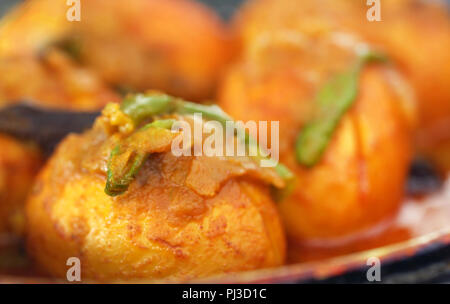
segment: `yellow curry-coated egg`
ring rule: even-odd
[[[418,152],[433,161],[444,176],[450,169],[449,160],[450,154],[450,53],[450,15],[444,1],[398,0],[385,1],[379,5],[381,22],[369,21],[367,17],[368,10],[375,5],[367,5],[365,1],[304,0],[300,1],[282,0],[255,0],[249,2],[236,17],[235,27],[244,50],[250,49],[261,42],[268,32],[282,32],[293,40],[304,41],[302,37],[311,35],[319,38],[329,32],[336,39],[346,43],[356,38],[369,42],[387,54],[390,59],[411,83],[417,97],[418,115],[418,127],[415,131],[415,138]]]
[[[416,124],[415,94],[406,81],[414,78],[414,72],[404,68],[410,61],[393,60],[388,63],[372,63],[364,66],[358,78],[356,97],[351,106],[340,119],[319,162],[310,168],[299,163],[296,158],[296,139],[307,123],[316,119],[316,102],[318,93],[332,77],[349,71],[367,50],[386,53],[392,57],[390,48],[377,45],[369,34],[376,22],[371,26],[354,26],[358,23],[367,23],[364,15],[358,15],[364,5],[357,1],[283,1],[263,0],[249,2],[236,19],[235,29],[241,39],[242,59],[227,73],[219,91],[219,106],[238,120],[274,120],[280,122],[280,159],[296,174],[296,185],[291,196],[278,205],[289,237],[295,242],[342,238],[370,229],[394,213],[403,200],[404,186],[413,152],[413,134]],[[413,32],[421,28],[415,25],[409,29]],[[442,51],[437,58],[446,58]],[[402,19],[404,26],[408,28],[408,22]],[[390,18],[379,23],[393,22]],[[428,73],[430,80],[434,73]],[[414,35],[410,33],[404,39]]]
[[[110,85],[125,91],[143,91],[149,89],[159,89],[191,100],[200,101],[213,97],[217,83],[223,69],[233,54],[233,42],[226,26],[215,12],[202,4],[191,0],[172,0],[168,1],[154,0],[88,0],[80,6],[80,21],[69,22],[66,18],[68,7],[65,0],[32,0],[23,4],[7,16],[0,28],[0,56],[29,55],[38,55],[50,47],[59,48],[71,55],[77,63],[92,70]]]
[[[393,215],[403,201],[405,184],[412,156],[412,144],[411,129],[400,105],[403,102],[383,77],[383,70],[371,68],[363,72],[358,97],[352,109],[344,116],[320,162],[312,168],[306,168],[297,164],[292,150],[287,156],[285,162],[291,165],[298,179],[296,188],[292,196],[279,205],[289,235],[295,240],[327,239],[346,236],[366,230]]]
[[[407,86],[392,68],[375,65],[364,68],[360,78],[357,97],[353,105],[341,119],[319,163],[310,168],[299,164],[295,156],[295,140],[310,116],[317,87],[306,80],[303,74],[292,68],[273,69],[260,73],[261,63],[256,64],[247,62],[234,67],[227,75],[221,89],[219,105],[232,116],[242,120],[274,120],[280,122],[280,160],[290,168],[296,176],[296,186],[291,196],[278,204],[289,238],[298,241],[343,237],[369,228],[392,215],[402,202],[405,182],[412,155],[412,127],[414,123],[414,103],[408,99]]]
[[[104,133],[94,129],[83,135],[70,135],[61,145],[40,174],[27,204],[26,213],[28,222],[27,237],[28,251],[41,269],[54,276],[64,278],[68,269],[66,262],[69,257],[78,257],[81,262],[82,279],[106,280],[167,279],[185,280],[220,274],[282,265],[285,258],[285,241],[282,225],[268,187],[259,180],[239,169],[236,176],[233,162],[213,157],[176,157],[169,151],[151,155],[126,193],[112,198],[105,194],[105,173],[106,159],[112,147],[109,139],[105,139]]]

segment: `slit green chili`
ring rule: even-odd
[[[360,74],[363,67],[370,62],[383,62],[387,60],[385,56],[375,52],[368,52],[358,58],[358,62],[347,71],[337,74],[331,79],[321,88],[316,96],[317,115],[309,122],[304,127],[299,134],[296,141],[295,151],[297,160],[301,165],[311,167],[318,163],[327,147],[339,122],[348,109],[352,106],[357,97]]]
[[[105,193],[110,196],[115,196],[120,195],[127,191],[130,184],[135,178],[145,161],[148,157],[149,153],[142,151],[131,146],[127,145],[131,140],[127,139],[120,143],[111,151],[107,168],[107,180],[105,188]],[[170,119],[168,120],[157,120],[144,126],[136,132],[144,132],[152,128],[166,130],[170,130],[175,121],[175,120]]]
[[[156,93],[154,94],[139,94],[127,97],[121,105],[121,111],[131,118],[136,127],[146,120],[158,115],[173,114],[190,114],[201,113],[207,120],[214,120],[225,126],[228,121],[234,120],[219,107],[215,105],[207,106],[186,101],[164,94]],[[127,190],[129,185],[135,178],[149,154],[124,148],[124,144],[118,144],[112,151],[108,162],[107,179],[105,193],[111,196],[116,196],[122,194]],[[137,130],[137,132],[152,128],[170,129],[175,121],[173,120],[157,120]],[[253,139],[247,131],[245,131],[244,140],[248,148],[256,149],[257,154],[254,158],[259,160],[264,159],[257,141]],[[280,177],[287,182],[291,182],[294,176],[283,164],[279,163],[275,166],[275,170]]]

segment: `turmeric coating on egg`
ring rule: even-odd
[[[75,61],[84,67],[92,70],[110,85],[124,91],[136,92],[151,89],[161,90],[196,101],[202,101],[214,96],[216,85],[223,69],[233,54],[233,42],[226,27],[217,15],[209,8],[195,1],[187,0],[172,0],[168,1],[152,0],[88,0],[80,6],[81,21],[69,22],[66,18],[68,7],[65,0],[32,0],[23,4],[7,16],[0,26],[0,57],[18,55],[36,55],[49,47],[57,47],[72,56]]]
[[[418,101],[418,128],[414,130],[415,146],[418,154],[426,157],[433,162],[444,177],[450,169],[449,159],[450,153],[450,54],[450,16],[445,1],[399,0],[386,1],[379,5],[381,22],[369,21],[367,15],[376,5],[367,5],[365,1],[342,0],[304,0],[300,1],[280,0],[254,0],[247,3],[236,18],[235,28],[244,52],[265,40],[266,33],[279,32],[290,33],[290,39],[300,39],[303,35],[317,37],[330,34],[342,42],[347,44],[354,40],[363,40],[372,44],[382,51],[395,63],[397,68],[411,84]]]
[[[27,204],[26,213],[28,222],[27,239],[28,251],[42,270],[56,277],[65,277],[67,269],[66,260],[70,257],[80,257],[83,278],[105,281],[147,279],[187,280],[213,275],[282,265],[285,258],[285,241],[282,225],[270,193],[269,183],[276,176],[268,173],[250,160],[239,160],[233,157],[175,156],[171,153],[171,143],[175,135],[170,130],[160,129],[147,133],[150,141],[146,144],[142,143],[139,147],[152,152],[129,185],[126,191],[117,196],[109,196],[105,192],[107,170],[117,170],[110,162],[111,151],[125,139],[140,131],[118,130],[127,121],[114,114],[118,106],[111,106],[97,121],[92,130],[80,135],[71,135],[65,139],[39,175]],[[119,124],[115,126],[110,124],[112,120]]]
[[[201,101],[214,95],[216,84],[223,67],[232,55],[233,44],[222,21],[209,9],[193,1],[185,0],[160,1],[156,0],[91,0],[81,3],[81,22],[69,22],[66,18],[69,7],[64,0],[31,0],[20,4],[0,21],[0,107],[19,102],[32,103],[36,106],[78,111],[88,111],[100,109],[109,102],[119,102],[122,92],[152,88],[163,89],[172,93]],[[18,205],[6,199],[12,195],[25,197],[24,193],[9,194],[0,189],[0,196],[5,197],[0,206],[0,221],[7,223],[9,205]],[[0,163],[0,174],[6,179],[16,179],[21,172],[17,171],[13,177],[9,168]],[[23,175],[24,185],[28,184],[29,176]],[[28,149],[24,146],[20,154],[24,155]],[[35,158],[31,157],[25,162],[31,162]],[[20,162],[13,165],[20,168]],[[19,142],[13,145],[18,149]]]
[[[245,121],[251,119],[280,121],[280,160],[291,169],[297,180],[292,194],[278,204],[289,239],[295,242],[341,238],[367,230],[394,214],[403,200],[403,191],[413,151],[412,134],[415,123],[415,109],[414,100],[410,99],[409,86],[390,63],[374,62],[363,65],[357,79],[354,99],[349,109],[344,112],[335,129],[328,135],[329,139],[316,164],[301,164],[297,158],[297,140],[306,127],[317,115],[317,97],[327,82],[340,73],[349,73],[357,57],[353,48],[342,47],[326,35],[319,37],[296,34],[292,32],[275,32],[265,35],[258,45],[249,48],[242,59],[228,73],[222,85],[219,96],[219,105],[234,117]],[[332,103],[340,97],[327,91]],[[307,143],[301,149],[309,148]]]

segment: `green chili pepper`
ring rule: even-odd
[[[141,94],[137,94],[135,95],[131,95],[125,98],[121,105],[121,110],[131,118],[136,126],[145,119],[148,118],[152,118],[153,116],[163,114],[169,112],[170,108],[173,103],[174,98],[168,95],[162,94],[151,94],[147,95]]]
[[[184,102],[177,101],[180,102],[178,108],[178,113],[183,114],[187,114],[200,113],[210,120],[214,120],[219,122],[225,127],[228,120],[234,122],[234,120],[219,107],[216,105],[207,106],[189,102],[182,101]],[[253,158],[260,160],[264,158],[261,154],[261,151],[259,145],[255,139],[246,131],[245,132],[244,141],[250,151],[252,149],[256,149],[257,155]],[[275,170],[282,179],[289,182],[293,179],[294,175],[282,164],[278,163],[275,168]]]
[[[221,108],[216,105],[203,105],[185,101],[177,100],[176,112],[180,114],[191,114],[200,113],[204,116],[209,120],[214,120],[220,122],[224,127],[227,121],[233,121],[233,119],[224,112]]]
[[[135,125],[138,125],[145,120],[157,115],[172,114],[192,114],[199,113],[209,120],[214,120],[226,126],[227,121],[234,121],[221,108],[215,105],[208,106],[189,102],[163,94],[139,94],[127,97],[121,106],[121,110],[130,117]],[[107,183],[105,191],[108,195],[113,196],[119,195],[125,192],[131,182],[136,176],[140,169],[148,154],[125,148],[120,144],[112,150],[108,164]],[[170,129],[174,122],[173,120],[158,120],[142,127],[138,132],[150,128],[159,128]],[[256,141],[245,131],[245,143],[250,148],[257,149],[257,154],[256,158],[260,161],[263,157],[260,148]],[[289,182],[293,179],[293,174],[285,167],[281,164],[277,164],[275,168],[280,177]]]
[[[118,161],[118,156],[122,154],[122,152],[119,145],[112,150],[110,157],[109,164],[108,162],[107,180],[105,189],[105,193],[111,196],[115,196],[120,195],[127,191],[130,183],[133,181],[146,159],[147,155],[146,153],[134,153],[127,158],[126,161]]]
[[[317,114],[315,118],[305,125],[297,138],[295,148],[297,161],[301,164],[310,167],[314,166],[321,158],[332,137],[333,133],[342,117],[353,104],[357,96],[360,73],[365,64],[375,61],[386,61],[386,57],[375,52],[368,52],[360,56],[356,65],[351,68],[347,71],[334,76],[330,81],[323,86],[316,96]]]
[[[166,119],[164,120],[157,120],[144,126],[141,130],[142,131],[147,130],[147,129],[152,127],[155,128],[160,128],[170,130],[175,122],[177,121],[173,119]]]
[[[107,179],[105,190],[105,193],[111,196],[115,196],[120,195],[127,191],[130,183],[134,180],[146,159],[147,159],[150,154],[129,144],[133,142],[133,138],[129,139],[122,143],[117,145],[111,152],[110,157],[108,162]],[[151,128],[166,129],[170,129],[176,120],[168,119],[170,120],[157,120],[146,125],[136,132],[143,132]]]

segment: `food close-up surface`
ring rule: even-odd
[[[218,273],[247,270],[282,265],[285,257],[285,240],[281,223],[268,187],[271,183],[278,185],[284,181],[273,172],[266,172],[249,159],[186,156],[178,158],[170,153],[171,142],[178,136],[160,125],[175,120],[190,119],[183,116],[169,115],[163,120],[153,120],[140,129],[133,131],[120,131],[124,125],[116,125],[115,117],[124,113],[111,103],[97,120],[92,130],[80,135],[68,137],[59,147],[39,176],[27,205],[28,233],[28,246],[38,263],[50,273],[63,278],[66,272],[65,261],[71,256],[82,256],[81,261],[85,277],[89,279],[190,279]],[[148,154],[147,159],[124,194],[121,181],[126,173],[126,156],[139,158],[140,153]],[[129,96],[128,101],[135,104],[146,97],[150,107],[161,99],[172,98],[161,94],[144,96]],[[118,154],[115,159],[111,152],[116,150]],[[106,195],[104,189],[108,179],[108,183]]]
[[[387,268],[385,282],[448,282],[450,234],[450,11],[447,1],[405,0],[375,1],[335,0],[79,0],[20,0],[0,2],[0,283],[67,282],[73,259],[79,263],[82,283],[264,283],[365,282],[368,259],[375,257]]]

